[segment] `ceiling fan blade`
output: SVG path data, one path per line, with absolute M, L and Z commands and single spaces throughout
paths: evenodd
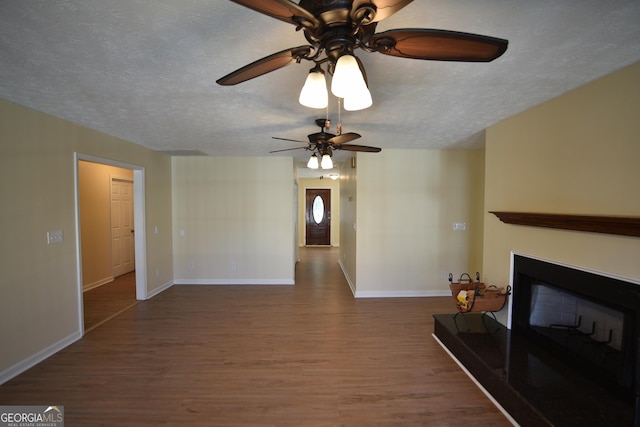
M 358 145 L 348 144 L 342 144 L 334 147 L 337 150 L 341 150 L 359 152 L 369 152 L 376 153 L 381 151 L 381 148 L 375 147 Z
M 374 17 L 368 22 L 378 22 L 389 17 L 397 12 L 413 1 L 414 0 L 354 0 L 352 7 L 352 16 L 357 22 L 358 14 L 359 16 L 358 10 L 363 6 L 369 6 L 374 3 L 376 9 Z
M 343 144 L 361 137 L 362 136 L 356 133 L 351 132 L 338 135 L 333 137 L 328 140 L 329 143 L 338 145 Z
M 307 141 L 303 141 L 299 140 L 290 139 L 278 137 L 272 137 L 272 139 L 282 140 L 287 141 L 296 142 L 305 143 L 306 145 Z
M 319 28 L 320 22 L 310 12 L 289 0 L 231 0 L 234 2 L 241 5 L 256 11 L 288 23 L 306 28 Z
M 258 60 L 235 71 L 217 80 L 217 83 L 221 85 L 234 85 L 254 78 L 286 66 L 307 56 L 313 48 L 308 45 L 303 45 L 298 47 L 287 49 Z
M 429 60 L 474 62 L 489 62 L 501 56 L 507 50 L 508 40 L 480 35 L 453 31 L 430 29 L 395 29 L 373 35 L 370 41 L 370 47 L 384 54 L 399 57 Z
M 301 149 L 307 149 L 307 147 L 297 147 L 295 148 L 282 149 L 278 150 L 271 151 L 268 153 L 274 153 L 288 151 L 296 150 Z

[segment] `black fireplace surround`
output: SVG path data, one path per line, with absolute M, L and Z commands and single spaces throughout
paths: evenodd
M 526 257 L 514 255 L 514 272 L 512 312 L 512 331 L 522 334 L 548 350 L 623 399 L 635 404 L 640 391 L 637 387 L 640 383 L 638 376 L 639 320 L 640 286 L 616 279 Z M 535 327 L 530 324 L 530 309 L 532 305 L 532 286 L 542 284 L 618 312 L 623 320 L 621 329 L 613 332 L 620 335 L 621 348 L 615 349 L 603 342 L 593 339 L 589 335 L 590 325 L 570 325 L 556 324 L 545 327 Z
M 485 314 L 435 314 L 434 334 L 521 426 L 553 425 L 610 426 L 640 426 L 640 286 L 630 282 L 514 254 L 513 273 L 513 291 L 511 309 L 511 330 Z M 583 311 L 589 319 L 583 322 L 579 307 L 573 320 L 570 314 L 564 322 L 541 323 L 532 314 L 542 303 L 534 288 L 549 290 L 549 295 L 567 295 L 567 301 L 578 301 L 574 305 L 586 307 Z M 600 309 L 605 313 L 603 322 L 590 318 L 598 315 Z M 613 318 L 611 329 L 606 316 Z

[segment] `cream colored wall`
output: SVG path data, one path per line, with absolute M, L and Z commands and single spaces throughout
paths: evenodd
M 340 225 L 340 254 L 339 263 L 353 293 L 355 294 L 355 285 L 357 281 L 356 257 L 357 251 L 356 231 L 354 228 L 357 218 L 357 161 L 358 157 L 355 152 L 353 156 L 356 168 L 352 168 L 351 163 L 343 165 L 340 171 L 340 204 L 341 208 Z
M 303 178 L 299 179 L 298 208 L 298 222 L 300 226 L 298 230 L 298 246 L 304 246 L 306 242 L 305 212 L 306 208 L 305 203 L 306 189 L 331 189 L 331 246 L 340 246 L 340 214 L 341 210 L 340 187 L 340 181 L 338 180 L 312 178 Z
M 219 284 L 294 284 L 294 192 L 294 176 L 291 158 L 281 157 L 174 157 L 173 162 L 173 192 L 174 268 L 176 283 Z
M 635 64 L 497 124 L 487 130 L 486 151 L 486 181 L 485 210 L 640 216 L 640 119 L 640 64 Z M 640 280 L 640 238 L 502 224 L 493 214 L 485 214 L 484 270 L 490 282 L 508 283 L 511 251 L 612 274 Z
M 483 151 L 431 150 L 384 150 L 379 154 L 359 155 L 357 161 L 357 238 L 357 271 L 356 296 L 422 296 L 450 294 L 445 274 L 451 272 L 457 277 L 463 272 L 479 271 L 482 264 L 481 246 L 482 232 Z M 453 222 L 466 222 L 466 231 L 453 231 Z
M 83 287 L 85 290 L 113 280 L 113 272 L 111 248 L 111 180 L 116 179 L 133 181 L 133 170 L 102 164 L 84 161 L 80 161 L 78 169 L 78 180 L 81 230 L 82 266 Z
M 139 146 L 29 109 L 0 99 L 0 139 L 2 145 L 0 164 L 1 195 L 3 204 L 0 214 L 0 229 L 3 237 L 0 249 L 0 268 L 2 275 L 0 286 L 0 311 L 2 318 L 0 325 L 0 383 L 4 381 L 81 336 L 81 319 L 79 315 L 81 288 L 77 274 L 76 214 L 74 173 L 76 152 L 144 167 L 146 180 L 147 270 L 154 271 L 157 265 L 163 267 L 163 275 L 148 274 L 148 291 L 152 291 L 172 278 L 170 232 L 165 239 L 150 232 L 155 224 L 165 231 L 171 228 L 170 158 Z M 46 232 L 52 230 L 63 230 L 64 242 L 47 245 Z

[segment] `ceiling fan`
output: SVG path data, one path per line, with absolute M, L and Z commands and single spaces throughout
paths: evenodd
M 343 56 L 355 58 L 349 62 L 361 72 L 362 83 L 366 84 L 366 76 L 361 61 L 352 53 L 359 48 L 367 52 L 375 52 L 396 57 L 444 61 L 489 62 L 501 56 L 507 49 L 508 41 L 500 38 L 462 32 L 433 29 L 394 29 L 378 33 L 374 32 L 378 22 L 389 17 L 409 4 L 413 0 L 302 0 L 297 4 L 289 0 L 231 0 L 236 3 L 295 26 L 297 31 L 302 30 L 309 44 L 291 48 L 270 55 L 249 64 L 217 80 L 219 85 L 235 85 L 303 60 L 314 61 L 315 67 L 310 70 L 310 74 L 321 74 L 324 82 L 324 72 L 319 66 L 327 62 L 327 70 L 333 77 L 331 89 L 334 95 L 345 99 L 345 109 L 350 109 L 345 91 L 355 87 L 352 81 L 346 84 L 346 89 L 335 88 L 341 66 L 337 63 Z
M 367 152 L 376 153 L 381 151 L 381 148 L 361 145 L 349 144 L 347 143 L 361 137 L 359 133 L 350 132 L 337 135 L 325 131 L 329 126 L 330 121 L 327 119 L 316 119 L 315 123 L 321 128 L 320 132 L 312 133 L 307 136 L 309 142 L 305 141 L 276 137 L 271 137 L 275 139 L 294 142 L 298 142 L 308 144 L 305 146 L 269 151 L 272 153 L 303 149 L 313 152 L 310 162 L 309 167 L 314 169 L 318 167 L 318 160 L 316 153 L 317 151 L 325 165 L 332 162 L 330 160 L 334 150 L 340 150 L 356 152 Z M 331 169 L 332 166 L 325 167 L 323 164 L 323 169 Z

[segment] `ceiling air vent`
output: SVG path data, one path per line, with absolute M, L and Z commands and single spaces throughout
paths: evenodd
M 158 151 L 172 156 L 207 156 L 207 154 L 201 151 L 197 150 L 160 150 Z

